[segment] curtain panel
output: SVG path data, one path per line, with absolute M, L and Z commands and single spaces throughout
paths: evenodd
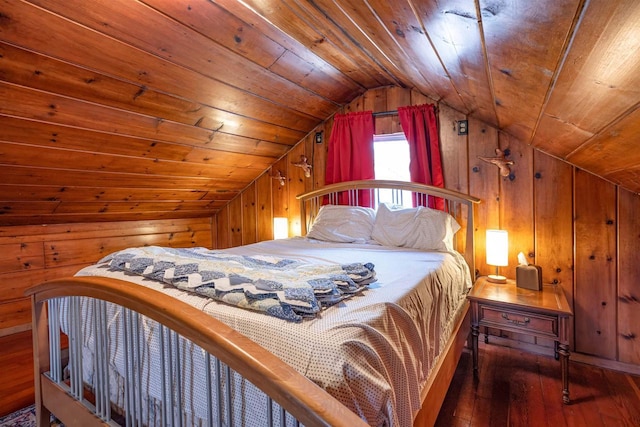
M 399 119 L 410 149 L 410 171 L 411 181 L 440 187 L 444 187 L 444 178 L 442 168 L 436 110 L 434 104 L 425 104 L 416 106 L 398 107 Z M 426 206 L 437 209 L 445 210 L 444 200 L 440 198 L 430 197 Z M 414 193 L 414 206 L 425 203 L 416 199 L 416 195 Z
M 371 111 L 335 114 L 328 149 L 325 182 L 329 184 L 347 181 L 371 179 L 375 179 L 373 142 L 374 128 L 374 119 Z M 361 191 L 358 194 L 358 205 L 368 207 L 373 206 L 369 192 Z M 342 194 L 338 200 L 338 204 L 345 204 L 348 194 Z

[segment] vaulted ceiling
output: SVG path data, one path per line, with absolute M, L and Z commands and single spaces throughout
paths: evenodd
M 411 88 L 496 127 L 545 152 L 565 160 L 635 192 L 640 190 L 640 3 L 635 0 L 73 0 L 1 0 L 0 5 L 0 214 L 0 225 L 75 221 L 206 216 L 216 211 L 325 119 L 368 89 L 391 85 Z

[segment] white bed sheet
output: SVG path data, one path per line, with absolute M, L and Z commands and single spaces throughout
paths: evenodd
M 307 319 L 300 323 L 292 323 L 257 312 L 245 310 L 142 278 L 94 266 L 87 267 L 77 274 L 83 276 L 106 276 L 131 281 L 170 294 L 208 313 L 257 342 L 329 392 L 372 425 L 409 426 L 420 407 L 420 394 L 430 372 L 451 332 L 471 284 L 468 267 L 460 253 L 429 252 L 367 244 L 350 244 L 330 243 L 304 238 L 294 238 L 264 242 L 227 250 L 232 253 L 243 255 L 269 254 L 274 256 L 323 263 L 373 262 L 379 279 L 363 292 L 321 312 L 316 319 Z M 190 374 L 194 398 L 187 397 L 188 408 L 197 418 L 206 415 L 206 406 L 198 400 L 202 384 L 197 375 Z M 152 386 L 146 392 L 159 399 L 159 391 Z

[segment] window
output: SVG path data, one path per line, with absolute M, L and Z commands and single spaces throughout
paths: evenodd
M 374 135 L 374 162 L 375 178 L 379 180 L 386 180 L 411 181 L 409 169 L 410 160 L 409 149 L 409 145 L 403 132 L 380 135 Z M 407 207 L 412 207 L 412 200 L 410 192 L 399 192 L 391 190 L 381 190 L 378 196 L 380 202 L 384 202 Z

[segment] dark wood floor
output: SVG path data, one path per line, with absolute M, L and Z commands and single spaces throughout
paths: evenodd
M 603 426 L 640 426 L 640 377 L 624 374 L 579 363 L 570 363 L 570 389 L 572 404 L 566 405 L 561 404 L 561 387 L 559 362 L 550 357 L 536 355 L 495 345 L 481 343 L 479 355 L 479 378 L 474 380 L 470 353 L 463 354 L 436 424 L 439 427 L 476 426 L 480 427 L 495 426 L 567 427 L 578 426 L 598 427 Z M 31 332 L 26 332 L 0 338 L 0 417 L 33 403 L 33 382 L 31 346 Z
M 436 424 L 437 427 L 466 426 L 526 426 L 539 427 L 586 426 L 590 427 L 609 426 L 640 426 L 640 377 L 603 369 L 584 364 L 571 362 L 570 367 L 570 395 L 572 402 L 568 405 L 562 405 L 560 370 L 559 362 L 551 357 L 527 353 L 516 349 L 481 343 L 479 353 L 479 373 L 477 381 L 473 375 L 471 355 L 468 351 L 463 354 Z

